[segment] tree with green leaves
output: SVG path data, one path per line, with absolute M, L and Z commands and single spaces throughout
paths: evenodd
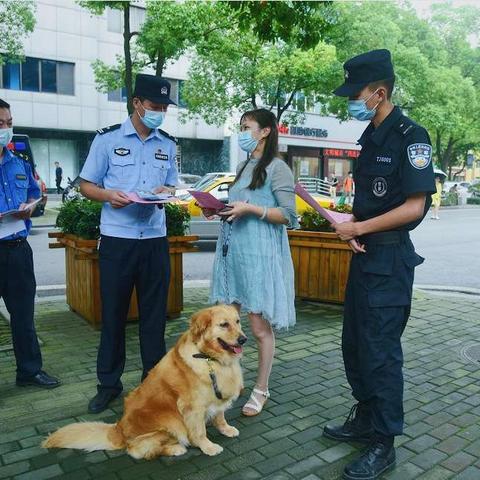
M 33 32 L 36 21 L 35 18 L 35 5 L 33 1 L 7 0 L 0 0 L 0 36 L 2 43 L 0 58 L 0 67 L 4 62 L 17 63 L 22 61 L 24 57 L 23 52 L 23 41 L 28 35 Z
M 209 123 L 222 124 L 234 111 L 257 108 L 260 104 L 276 111 L 277 119 L 281 119 L 298 98 L 302 96 L 312 97 L 315 92 L 330 87 L 335 77 L 336 58 L 335 48 L 320 40 L 335 20 L 335 9 L 331 2 L 263 2 L 245 1 L 220 4 L 221 13 L 231 18 L 226 25 L 213 29 L 208 37 L 197 43 L 188 79 L 185 83 L 182 94 L 188 106 L 186 117 L 202 116 Z M 288 117 L 285 121 L 290 121 L 302 114 L 301 109 Z

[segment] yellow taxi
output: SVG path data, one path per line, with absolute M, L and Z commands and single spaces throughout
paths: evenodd
M 219 200 L 225 203 L 228 203 L 228 190 L 231 183 L 233 183 L 235 176 L 228 176 L 219 178 L 206 185 L 202 190 L 209 193 Z M 202 211 L 192 196 L 188 194 L 181 197 L 181 204 L 185 205 L 192 217 L 198 217 L 202 216 Z M 310 193 L 320 205 L 327 208 L 332 206 L 332 200 L 328 197 L 313 193 Z M 305 201 L 303 201 L 297 194 L 296 199 L 296 203 L 297 215 L 301 215 L 308 208 L 310 208 Z

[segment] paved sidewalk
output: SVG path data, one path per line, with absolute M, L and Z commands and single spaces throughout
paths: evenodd
M 122 452 L 99 452 L 87 453 L 69 450 L 45 451 L 38 445 L 46 433 L 62 425 L 79 420 L 105 420 L 113 423 L 122 411 L 121 399 L 116 400 L 111 409 L 97 416 L 86 414 L 87 401 L 96 390 L 95 361 L 99 335 L 58 300 L 41 303 L 37 306 L 38 335 L 42 338 L 45 369 L 63 379 L 63 387 L 50 391 L 14 387 L 14 362 L 12 351 L 0 351 L 0 478 L 33 479 L 61 478 L 71 480 L 95 479 L 234 480 L 331 480 L 340 478 L 343 467 L 357 452 L 357 446 L 338 444 L 321 437 L 322 426 L 329 420 L 344 419 L 352 403 L 346 383 L 339 347 L 342 309 L 338 307 L 302 302 L 298 304 L 298 325 L 293 331 L 279 335 L 271 385 L 272 397 L 260 417 L 245 418 L 240 415 L 240 408 L 247 398 L 240 398 L 226 417 L 241 431 L 238 439 L 227 439 L 210 430 L 210 437 L 225 447 L 224 453 L 215 457 L 206 457 L 193 448 L 183 457 L 158 459 L 150 462 L 133 460 Z M 406 361 L 406 434 L 397 440 L 398 468 L 384 478 L 399 480 L 480 479 L 480 364 L 475 359 L 475 344 L 480 345 L 480 298 L 449 298 L 417 292 L 410 321 L 404 337 Z M 137 385 L 141 372 L 136 324 L 128 324 L 126 372 L 123 377 L 126 392 Z M 206 304 L 206 289 L 187 289 L 185 316 L 168 324 L 168 344 L 172 345 L 179 333 L 186 328 L 188 316 Z M 243 363 L 247 387 L 252 385 L 256 364 L 256 346 L 250 340 Z

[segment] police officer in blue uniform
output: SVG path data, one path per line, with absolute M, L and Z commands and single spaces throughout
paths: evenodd
M 34 271 L 32 249 L 26 240 L 31 226 L 31 209 L 26 209 L 14 216 L 23 221 L 25 227 L 16 233 L 0 238 L 0 294 L 10 315 L 12 338 L 17 367 L 16 382 L 18 386 L 31 385 L 44 388 L 54 388 L 60 385 L 59 381 L 42 370 L 42 358 L 34 324 L 34 302 L 36 286 Z M 12 117 L 8 102 L 0 100 L 0 220 L 4 212 L 21 209 L 28 203 L 40 197 L 41 193 L 29 163 L 13 154 L 6 148 L 13 138 Z
M 101 216 L 101 237 L 99 251 L 100 283 L 102 303 L 102 328 L 97 360 L 97 374 L 99 382 L 96 395 L 91 400 L 88 408 L 91 413 L 98 413 L 106 409 L 108 405 L 122 390 L 121 376 L 125 366 L 125 325 L 132 291 L 135 286 L 138 300 L 140 347 L 143 366 L 143 379 L 151 368 L 163 357 L 166 351 L 164 336 L 167 298 L 170 274 L 169 249 L 166 235 L 165 210 L 156 206 L 132 203 L 126 193 L 142 190 L 156 192 L 173 191 L 179 179 L 175 161 L 176 153 L 176 140 L 165 132 L 159 129 L 169 105 L 174 103 L 170 98 L 170 83 L 164 79 L 153 75 L 139 74 L 136 78 L 133 102 L 135 112 L 122 123 L 98 130 L 81 173 L 81 192 L 87 197 L 104 203 Z
M 375 50 L 352 58 L 344 64 L 345 82 L 334 93 L 348 98 L 348 111 L 356 120 L 371 121 L 359 140 L 362 148 L 354 170 L 356 193 L 353 206 L 354 221 L 333 225 L 341 239 L 350 242 L 355 253 L 352 258 L 346 292 L 342 341 L 342 348 L 346 375 L 356 401 L 345 423 L 339 426 L 327 425 L 324 429 L 324 436 L 340 441 L 368 442 L 368 448 L 344 470 L 344 479 L 366 480 L 375 479 L 395 466 L 394 437 L 403 433 L 403 389 L 401 337 L 410 314 L 414 268 L 423 262 L 423 258 L 416 254 L 408 233 L 423 220 L 431 204 L 431 194 L 435 192 L 431 142 L 426 130 L 407 117 L 390 101 L 395 79 L 390 52 L 386 50 Z

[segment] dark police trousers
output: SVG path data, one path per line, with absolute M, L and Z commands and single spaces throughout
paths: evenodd
M 135 285 L 137 295 L 139 312 L 139 329 L 141 356 L 143 365 L 143 378 L 148 372 L 166 353 L 164 336 L 165 330 L 167 298 L 170 274 L 170 266 L 168 241 L 166 237 L 139 240 L 102 236 L 99 249 L 100 282 L 102 303 L 102 323 L 101 338 L 97 360 L 98 389 L 109 390 L 116 392 L 122 391 L 121 376 L 123 372 L 126 358 L 125 349 L 125 327 L 131 296 Z
M 423 262 L 423 258 L 416 254 L 407 232 L 384 232 L 363 237 L 359 240 L 366 245 L 367 253 L 354 254 L 352 258 L 346 292 L 342 341 L 343 356 L 347 379 L 352 389 L 352 393 L 356 400 L 367 405 L 375 431 L 385 436 L 400 435 L 403 430 L 403 355 L 401 343 L 401 337 L 410 314 L 414 268 Z
M 34 303 L 36 287 L 33 260 L 33 254 L 30 246 L 24 238 L 13 241 L 0 241 L 0 295 L 3 299 L 10 316 L 12 338 L 17 367 L 17 379 L 25 379 L 39 373 L 42 367 L 42 358 L 34 324 Z

